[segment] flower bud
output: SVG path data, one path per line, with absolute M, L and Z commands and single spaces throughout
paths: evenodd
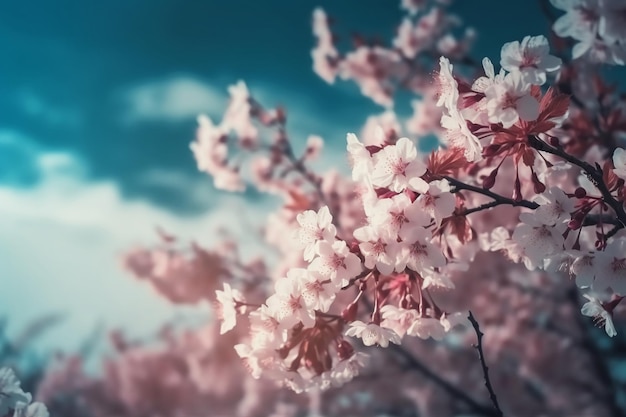
M 350 304 L 342 311 L 341 316 L 344 321 L 349 322 L 356 320 L 356 318 L 358 310 L 358 300 Z
M 489 175 L 483 179 L 483 188 L 487 189 L 491 189 L 495 184 L 496 177 L 499 169 L 495 168 Z
M 575 197 L 581 199 L 587 196 L 585 188 L 579 187 L 578 187 L 575 191 L 574 193 Z
M 556 137 L 550 137 L 550 144 L 554 147 L 559 147 L 560 145 L 559 139 Z
M 532 173 L 531 179 L 533 183 L 533 187 L 534 191 L 536 194 L 540 194 L 544 192 L 546 190 L 546 186 L 539 179 L 534 171 Z
M 354 349 L 350 343 L 344 340 L 341 340 L 337 345 L 337 352 L 340 359 L 343 360 L 347 359 L 353 356 L 354 354 Z

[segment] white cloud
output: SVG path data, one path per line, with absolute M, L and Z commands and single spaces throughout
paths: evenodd
M 74 154 L 58 153 L 38 153 L 35 165 L 39 167 L 43 180 L 35 188 L 23 189 L 0 185 L 0 316 L 9 316 L 12 332 L 16 333 L 29 321 L 51 312 L 67 312 L 67 320 L 44 336 L 41 344 L 48 347 L 59 346 L 66 348 L 76 347 L 101 320 L 109 327 L 120 327 L 145 334 L 178 311 L 154 293 L 146 284 L 135 280 L 120 267 L 119 254 L 137 244 L 150 244 L 156 240 L 155 226 L 159 225 L 184 239 L 192 239 L 208 246 L 215 242 L 215 230 L 224 227 L 239 235 L 250 235 L 262 221 L 258 205 L 250 208 L 241 198 L 228 195 L 220 197 L 212 211 L 198 216 L 182 218 L 142 200 L 129 201 L 124 199 L 115 183 L 106 181 L 88 182 L 84 175 L 87 168 Z M 248 239 L 244 251 L 257 252 L 257 244 L 254 239 Z
M 226 89 L 218 89 L 196 78 L 188 76 L 173 76 L 164 79 L 141 84 L 131 88 L 122 95 L 125 106 L 123 119 L 128 122 L 147 120 L 178 121 L 196 118 L 198 114 L 204 113 L 212 115 L 221 114 L 227 102 Z
M 186 202 L 198 207 L 208 207 L 215 201 L 216 193 L 211 184 L 213 180 L 204 174 L 200 177 L 196 176 L 192 176 L 183 172 L 165 169 L 150 169 L 141 173 L 138 178 L 139 183 L 146 186 L 156 187 L 160 189 L 184 192 Z

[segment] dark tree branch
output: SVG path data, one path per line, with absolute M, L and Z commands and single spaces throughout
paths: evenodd
M 505 197 L 486 189 L 468 184 L 462 182 L 454 178 L 447 176 L 443 176 L 449 183 L 456 188 L 453 192 L 461 190 L 466 190 L 478 193 L 491 198 L 495 201 L 487 207 L 482 208 L 488 208 L 500 205 L 507 205 L 523 207 L 531 209 L 535 209 L 539 207 L 539 204 L 526 200 L 517 201 L 510 198 Z
M 490 399 L 492 403 L 495 410 L 495 416 L 501 417 L 505 416 L 500 408 L 496 395 L 492 387 L 484 355 L 482 344 L 482 338 L 484 334 L 480 330 L 479 325 L 470 310 L 468 318 L 472 325 L 476 333 L 477 337 L 477 344 L 473 346 L 477 349 L 481 365 L 486 387 L 489 393 Z
M 618 225 L 621 228 L 626 226 L 626 212 L 621 202 L 614 198 L 604 181 L 602 169 L 598 166 L 596 167 L 569 154 L 560 148 L 554 147 L 534 136 L 528 136 L 528 141 L 531 147 L 539 151 L 546 152 L 557 156 L 581 168 L 588 176 L 595 186 L 600 192 L 605 203 L 611 207 L 616 214 L 619 221 Z

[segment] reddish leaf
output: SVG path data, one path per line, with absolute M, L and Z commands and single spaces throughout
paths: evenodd
M 434 175 L 452 175 L 462 169 L 466 168 L 470 164 L 465 157 L 463 149 L 457 148 L 451 148 L 444 150 L 439 150 L 431 153 L 428 160 L 428 170 Z
M 613 171 L 613 164 L 611 160 L 607 160 L 602 168 L 603 174 L 603 180 L 609 190 L 615 189 L 619 180 L 619 176 L 618 178 Z
M 529 127 L 528 134 L 536 134 L 545 132 L 555 126 L 554 120 L 564 116 L 568 110 L 570 101 L 569 96 L 556 92 L 554 88 L 549 88 L 548 90 L 541 100 L 540 105 L 540 113 L 536 121 L 529 123 Z
M 311 208 L 311 203 L 306 196 L 294 190 L 288 190 L 289 197 L 284 207 L 295 212 L 299 212 L 307 210 Z

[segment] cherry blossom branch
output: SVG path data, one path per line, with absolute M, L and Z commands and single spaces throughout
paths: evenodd
M 539 207 L 539 204 L 526 200 L 517 201 L 513 199 L 505 197 L 486 189 L 468 184 L 462 182 L 454 178 L 447 176 L 443 176 L 449 183 L 455 187 L 454 192 L 465 190 L 475 192 L 493 199 L 494 202 L 472 209 L 467 209 L 470 213 L 501 205 L 509 205 L 517 207 L 519 206 L 531 209 L 535 209 Z
M 462 190 L 472 191 L 486 196 L 492 198 L 494 201 L 475 207 L 465 209 L 458 213 L 459 216 L 465 216 L 473 213 L 478 212 L 501 205 L 519 206 L 531 209 L 537 209 L 540 205 L 534 202 L 526 200 L 517 201 L 513 199 L 505 197 L 486 189 L 480 187 L 467 184 L 448 176 L 443 176 L 448 182 L 456 188 L 451 192 L 456 192 Z M 613 224 L 617 226 L 606 235 L 607 239 L 615 235 L 618 231 L 624 227 L 623 221 L 618 217 L 616 220 L 614 217 L 605 215 L 587 215 L 584 220 L 582 226 L 593 226 L 601 223 L 608 224 Z M 621 206 L 619 202 L 615 200 L 618 206 Z
M 387 348 L 404 359 L 409 367 L 421 373 L 432 380 L 432 382 L 440 387 L 444 390 L 451 396 L 458 399 L 470 407 L 474 411 L 488 417 L 502 417 L 494 409 L 478 402 L 460 389 L 441 377 L 416 358 L 408 351 L 399 345 L 391 344 Z M 373 305 L 367 297 L 363 297 L 361 300 L 368 309 L 372 309 Z
M 400 346 L 398 345 L 390 345 L 388 348 L 406 360 L 407 365 L 428 377 L 436 384 L 449 393 L 452 397 L 457 398 L 469 406 L 474 411 L 486 416 L 493 417 L 501 417 L 502 414 L 483 404 L 481 404 L 461 390 L 444 379 L 442 378 L 416 358 L 409 352 Z
M 281 134 L 285 138 L 281 142 L 282 146 L 281 149 L 283 154 L 292 165 L 292 169 L 301 174 L 303 178 L 311 184 L 315 190 L 323 205 L 327 205 L 325 196 L 321 188 L 321 181 L 312 173 L 306 169 L 301 159 L 296 158 L 290 142 L 287 138 L 283 127 L 281 125 Z
M 478 352 L 479 358 L 481 365 L 485 383 L 485 385 L 489 393 L 490 399 L 496 411 L 495 415 L 501 417 L 505 416 L 500 408 L 495 392 L 491 384 L 491 383 L 488 371 L 488 367 L 486 363 L 482 345 L 482 338 L 484 334 L 480 330 L 479 325 L 470 310 L 468 318 L 472 325 L 474 329 L 477 336 L 477 342 L 474 346 Z
M 589 177 L 595 186 L 600 192 L 606 204 L 610 206 L 615 212 L 622 228 L 626 226 L 626 212 L 621 202 L 615 199 L 604 182 L 602 169 L 599 166 L 595 167 L 590 164 L 579 159 L 565 152 L 562 148 L 554 147 L 532 135 L 528 137 L 529 144 L 536 150 L 549 153 L 559 157 L 581 168 Z
M 610 230 L 610 231 L 605 234 L 605 239 L 607 240 L 616 235 L 623 227 L 623 225 L 619 224 L 617 224 L 617 225 Z

